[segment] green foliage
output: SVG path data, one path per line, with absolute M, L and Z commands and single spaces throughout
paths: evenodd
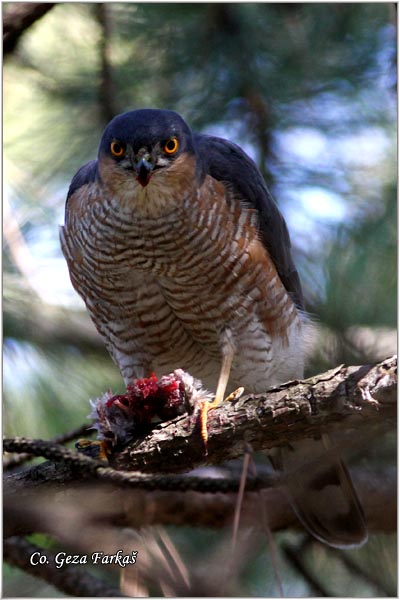
M 368 218 L 345 225 L 339 228 L 332 242 L 326 265 L 327 278 L 326 293 L 329 301 L 320 306 L 320 317 L 333 329 L 343 332 L 353 325 L 372 325 L 377 323 L 391 327 L 396 323 L 396 294 L 397 282 L 394 258 L 396 254 L 396 233 L 397 207 L 394 201 L 395 190 L 391 185 L 377 210 Z

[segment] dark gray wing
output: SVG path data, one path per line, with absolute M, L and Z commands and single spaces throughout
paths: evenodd
M 92 183 L 96 180 L 98 171 L 97 167 L 98 161 L 96 160 L 91 160 L 80 168 L 74 176 L 69 187 L 67 196 L 67 200 L 80 188 L 85 185 Z
M 304 309 L 303 295 L 300 280 L 291 255 L 291 244 L 288 230 L 284 219 L 271 195 L 261 174 L 254 162 L 242 151 L 240 147 L 224 139 L 200 134 L 193 134 L 197 154 L 207 173 L 217 180 L 225 182 L 242 198 L 258 211 L 262 239 L 275 265 L 282 282 L 299 308 Z

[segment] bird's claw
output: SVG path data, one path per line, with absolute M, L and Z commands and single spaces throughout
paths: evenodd
M 203 442 L 204 450 L 206 457 L 208 454 L 208 449 L 207 445 L 208 441 L 208 431 L 207 427 L 208 419 L 208 412 L 214 409 L 221 404 L 221 400 L 216 397 L 212 402 L 207 401 L 202 402 L 200 410 L 200 427 L 201 437 Z M 222 402 L 230 402 L 235 401 L 243 395 L 244 389 L 243 387 L 239 387 L 225 398 Z

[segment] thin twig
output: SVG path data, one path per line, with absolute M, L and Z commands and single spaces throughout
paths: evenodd
M 367 573 L 346 554 L 338 550 L 333 548 L 329 548 L 329 551 L 333 553 L 346 567 L 349 571 L 360 578 L 364 580 L 376 588 L 377 596 L 381 596 L 396 597 L 396 591 L 388 589 L 385 585 L 385 582 L 381 581 L 376 578 L 371 570 Z
M 279 596 L 284 597 L 282 581 L 278 560 L 278 555 L 274 538 L 272 533 L 267 510 L 267 505 L 261 489 L 258 494 L 260 502 L 261 518 L 262 526 L 267 538 L 269 551 L 271 556 L 271 561 L 277 584 Z M 253 476 L 257 476 L 257 469 L 253 459 L 251 465 L 251 471 Z
M 55 436 L 49 440 L 50 443 L 59 444 L 64 444 L 68 442 L 78 438 L 83 435 L 88 436 L 89 434 L 90 425 L 84 423 L 78 427 L 65 433 L 61 434 Z M 3 462 L 3 470 L 5 471 L 13 469 L 33 459 L 35 457 L 31 454 L 27 453 L 23 453 L 18 456 L 13 456 L 9 458 L 5 458 Z
M 320 583 L 301 558 L 304 552 L 305 548 L 308 544 L 310 538 L 308 538 L 298 546 L 293 546 L 286 543 L 282 543 L 282 550 L 290 563 L 296 570 L 307 582 L 317 597 L 327 597 L 332 596 Z
M 244 455 L 243 462 L 242 471 L 240 479 L 240 484 L 236 502 L 233 523 L 232 546 L 233 551 L 237 550 L 236 549 L 237 538 L 239 526 L 241 511 L 243 503 L 244 494 L 248 473 L 250 458 L 250 454 L 247 450 Z

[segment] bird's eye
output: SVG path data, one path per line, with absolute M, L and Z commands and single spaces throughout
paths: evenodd
M 164 151 L 168 154 L 170 155 L 175 153 L 178 149 L 179 145 L 178 139 L 176 137 L 172 137 L 165 143 L 164 147 Z
M 114 141 L 113 140 L 110 147 L 112 155 L 116 157 L 121 157 L 125 154 L 126 148 L 125 144 L 120 142 Z

